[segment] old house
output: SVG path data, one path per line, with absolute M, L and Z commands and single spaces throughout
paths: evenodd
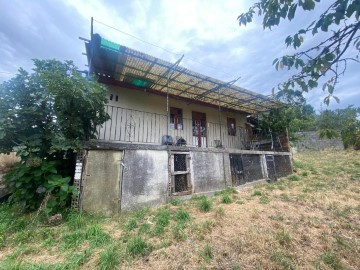
M 232 82 L 224 82 L 181 67 L 181 59 L 174 63 L 170 63 L 152 56 L 112 42 L 95 33 L 85 44 L 90 72 L 99 75 L 99 81 L 107 85 L 109 102 L 105 108 L 111 119 L 98 128 L 98 139 L 90 142 L 78 163 L 76 177 L 76 183 L 80 192 L 74 204 L 87 211 L 110 214 L 143 206 L 156 206 L 166 203 L 174 196 L 186 196 L 217 191 L 230 186 L 239 186 L 255 181 L 285 176 L 291 172 L 291 163 L 286 134 L 265 134 L 254 128 L 254 115 L 281 106 L 278 101 L 266 96 L 252 92 L 237 86 Z

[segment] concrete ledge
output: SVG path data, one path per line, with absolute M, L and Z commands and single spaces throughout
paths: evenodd
M 203 148 L 183 146 L 176 146 L 145 144 L 122 143 L 118 142 L 104 141 L 98 140 L 94 140 L 86 143 L 85 148 L 89 150 L 147 150 L 170 151 L 187 152 L 191 151 L 196 152 L 224 153 L 240 154 L 275 155 L 286 155 L 288 156 L 292 154 L 289 152 L 261 151 L 249 150 L 234 149 L 230 148 Z

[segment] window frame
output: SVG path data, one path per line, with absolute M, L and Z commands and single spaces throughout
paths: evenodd
M 183 110 L 180 108 L 174 107 L 170 107 L 170 120 L 169 118 L 170 125 L 170 129 L 175 130 L 183 130 Z M 173 119 L 173 123 L 172 121 Z
M 231 136 L 236 136 L 236 119 L 231 117 L 227 117 L 227 125 L 228 135 Z M 230 125 L 234 124 L 233 125 L 233 126 Z

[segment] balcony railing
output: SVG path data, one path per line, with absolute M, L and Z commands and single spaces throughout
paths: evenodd
M 106 110 L 111 118 L 101 126 L 98 127 L 98 140 L 134 143 L 161 144 L 163 135 L 171 135 L 175 142 L 180 138 L 185 140 L 187 146 L 197 146 L 197 136 L 193 136 L 193 123 L 192 119 L 183 118 L 182 129 L 172 129 L 170 124 L 167 125 L 166 115 L 142 111 L 133 109 L 129 109 L 107 105 Z M 206 137 L 202 138 L 202 142 L 206 142 L 206 147 L 223 147 L 230 148 L 245 149 L 247 144 L 247 134 L 245 128 L 237 126 L 235 135 L 229 135 L 228 130 L 226 125 L 217 123 L 207 122 L 206 127 Z

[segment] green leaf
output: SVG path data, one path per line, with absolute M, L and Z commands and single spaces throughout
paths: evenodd
M 317 82 L 313 80 L 309 80 L 308 83 L 308 84 L 310 88 L 314 88 L 318 86 L 318 83 Z
M 325 60 L 327 60 L 329 62 L 333 61 L 335 58 L 336 57 L 335 54 L 331 53 L 327 53 L 325 56 Z
M 288 14 L 288 18 L 290 21 L 294 18 L 297 6 L 297 4 L 292 4 L 289 10 Z

